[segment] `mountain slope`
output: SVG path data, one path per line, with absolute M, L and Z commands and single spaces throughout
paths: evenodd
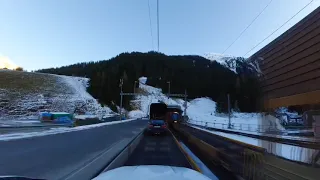
M 0 70 L 0 119 L 11 119 L 31 117 L 34 118 L 38 115 L 38 112 L 43 111 L 68 112 L 72 113 L 76 111 L 80 111 L 99 115 L 111 113 L 110 109 L 106 107 L 101 107 L 99 103 L 89 94 L 85 91 L 89 80 L 87 78 L 71 77 L 47 74 L 23 72 L 7 70 Z
M 123 53 L 109 60 L 95 62 L 81 63 L 63 67 L 40 70 L 39 72 L 64 75 L 70 75 L 86 77 L 90 78 L 88 92 L 95 98 L 104 103 L 109 105 L 114 110 L 116 110 L 115 104 L 119 105 L 120 101 L 119 94 L 120 90 L 119 85 L 119 79 L 124 79 L 123 88 L 123 92 L 133 92 L 133 87 L 138 78 L 142 76 L 148 77 L 147 84 L 163 90 L 163 92 L 168 92 L 168 82 L 170 82 L 170 89 L 171 93 L 184 93 L 186 89 L 189 98 L 208 97 L 217 102 L 221 111 L 227 111 L 227 94 L 230 94 L 232 106 L 237 102 L 240 110 L 250 112 L 257 110 L 256 101 L 258 94 L 256 83 L 252 82 L 255 77 L 248 70 L 246 63 L 236 63 L 242 65 L 237 67 L 237 74 L 229 68 L 215 61 L 210 60 L 200 56 L 195 55 L 171 56 L 155 52 L 142 53 L 138 52 Z M 123 104 L 125 108 L 130 108 L 130 101 L 132 97 L 126 96 L 123 100 Z

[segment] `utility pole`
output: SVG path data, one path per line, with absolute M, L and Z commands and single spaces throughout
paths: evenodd
M 184 106 L 185 106 L 184 112 L 184 116 L 187 117 L 187 92 L 185 89 L 185 99 L 184 97 L 185 102 Z
M 166 82 L 168 83 L 168 94 L 170 94 L 171 93 L 170 88 L 171 82 L 170 81 Z
M 230 112 L 231 114 L 230 100 L 230 96 L 228 93 L 227 97 L 228 101 L 228 128 L 231 129 L 231 115 Z
M 159 51 L 159 0 L 157 0 L 157 28 L 158 42 L 158 53 Z
M 122 121 L 122 108 L 123 94 L 123 79 L 120 79 L 120 84 L 119 82 L 120 90 L 120 112 L 119 110 L 120 117 L 120 121 Z
M 137 81 L 134 82 L 134 87 L 133 91 L 135 94 L 136 85 Z

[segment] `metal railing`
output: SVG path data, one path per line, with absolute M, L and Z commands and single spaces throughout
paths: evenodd
M 262 133 L 279 134 L 285 134 L 299 132 L 304 132 L 302 131 L 309 132 L 313 132 L 313 128 L 314 129 L 320 128 L 320 126 L 314 126 L 316 127 L 308 126 L 303 126 L 305 127 L 297 126 L 287 126 L 285 130 L 281 127 L 272 126 L 268 125 L 246 124 L 240 123 L 232 123 L 230 127 L 230 129 L 227 123 L 218 123 L 203 121 L 197 121 L 193 120 L 188 122 L 189 124 L 201 126 L 207 128 L 213 128 L 225 130 L 232 130 L 248 132 Z

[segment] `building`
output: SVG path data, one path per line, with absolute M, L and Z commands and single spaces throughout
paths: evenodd
M 320 135 L 320 6 L 318 8 L 277 38 L 250 57 L 250 61 L 257 61 L 260 67 L 262 74 L 260 78 L 263 94 L 261 99 L 262 105 L 265 110 L 280 107 L 299 107 L 301 112 L 305 112 L 304 115 L 305 124 L 308 125 L 313 124 L 313 127 L 319 131 L 319 137 Z
M 305 105 L 316 105 L 320 103 L 320 7 L 319 7 L 306 17 L 273 41 L 251 56 L 250 59 L 258 61 L 263 75 L 261 77 L 263 96 L 263 105 L 265 109 L 284 106 Z

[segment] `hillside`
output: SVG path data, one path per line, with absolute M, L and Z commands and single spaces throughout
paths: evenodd
M 100 101 L 108 105 L 114 110 L 116 110 L 115 104 L 119 105 L 120 101 L 119 94 L 120 90 L 119 85 L 119 79 L 124 78 L 123 92 L 132 92 L 135 82 L 139 77 L 144 76 L 148 77 L 147 84 L 163 90 L 163 92 L 168 92 L 168 82 L 170 82 L 170 87 L 171 93 L 183 93 L 186 89 L 189 98 L 193 99 L 199 97 L 208 97 L 214 100 L 221 111 L 227 111 L 227 94 L 230 94 L 232 106 L 237 106 L 241 111 L 250 112 L 257 111 L 257 99 L 259 95 L 258 85 L 254 70 L 247 65 L 246 61 L 242 58 L 229 59 L 228 61 L 237 62 L 236 68 L 231 70 L 226 66 L 217 61 L 194 55 L 176 56 L 169 56 L 155 52 L 142 53 L 138 52 L 123 53 L 111 59 L 96 62 L 82 63 L 62 67 L 39 70 L 38 72 L 65 75 L 70 75 L 86 77 L 90 79 L 89 83 L 88 92 L 94 97 Z M 129 109 L 131 97 L 124 97 L 124 107 Z
M 28 118 L 33 118 L 38 115 L 38 112 L 43 111 L 68 112 L 72 113 L 78 111 L 101 115 L 111 113 L 110 109 L 106 107 L 101 107 L 97 101 L 92 96 L 85 91 L 88 84 L 88 79 L 84 78 L 53 75 L 49 74 L 24 72 L 7 70 L 0 70 L 0 119 L 4 120 L 11 119 Z

